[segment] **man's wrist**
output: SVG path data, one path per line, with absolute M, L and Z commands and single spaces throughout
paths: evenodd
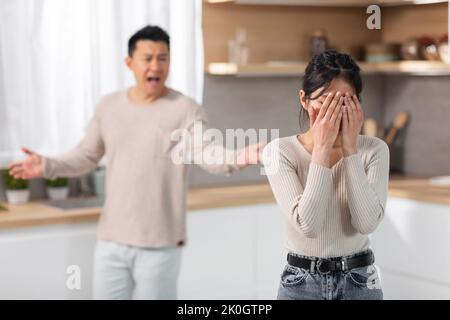
M 237 151 L 235 157 L 233 167 L 236 169 L 242 169 L 250 165 L 248 150 L 247 148 L 243 148 L 243 149 Z

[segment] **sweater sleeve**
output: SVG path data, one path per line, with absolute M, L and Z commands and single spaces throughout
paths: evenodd
M 239 166 L 236 165 L 236 160 L 237 152 L 232 149 L 227 149 L 223 147 L 222 134 L 218 129 L 209 129 L 207 116 L 204 110 L 201 106 L 196 105 L 188 120 L 187 130 L 189 137 L 189 144 L 188 151 L 190 162 L 198 165 L 204 170 L 212 174 L 219 174 L 228 176 L 235 171 L 239 170 Z
M 305 186 L 303 186 L 299 179 L 296 167 L 287 149 L 280 144 L 278 140 L 274 140 L 263 149 L 263 158 L 264 168 L 273 192 L 277 202 L 290 223 L 300 232 L 304 233 L 307 238 L 315 238 L 319 236 L 324 224 L 329 200 L 332 190 L 332 173 L 331 169 L 311 162 L 310 164 Z
M 387 199 L 387 195 L 389 174 L 389 149 L 385 142 L 381 141 L 365 167 L 361 158 L 358 154 L 354 154 L 343 159 L 344 164 L 345 178 L 347 190 L 347 196 L 351 217 L 351 224 L 362 234 L 368 234 L 374 231 L 383 218 Z
M 95 113 L 89 124 L 87 132 L 83 139 L 79 143 L 78 145 L 66 153 L 56 157 L 43 157 L 44 169 L 44 178 L 53 179 L 57 177 L 70 177 L 79 176 L 89 172 L 95 168 L 105 152 L 104 142 L 103 141 L 100 130 L 100 117 L 98 107 Z

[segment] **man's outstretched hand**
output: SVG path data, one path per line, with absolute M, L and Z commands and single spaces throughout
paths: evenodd
M 17 179 L 31 179 L 35 178 L 42 177 L 44 169 L 43 166 L 43 161 L 41 156 L 22 146 L 22 150 L 28 157 L 23 161 L 12 164 L 9 167 L 9 174 Z
M 266 144 L 266 142 L 261 142 L 256 144 L 250 145 L 239 151 L 237 156 L 236 159 L 236 164 L 240 167 L 242 168 L 247 166 L 251 164 L 257 164 L 261 163 L 261 155 L 262 151 Z

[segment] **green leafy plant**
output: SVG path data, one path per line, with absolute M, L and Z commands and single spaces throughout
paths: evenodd
M 64 187 L 68 186 L 68 178 L 58 178 L 51 180 L 47 179 L 46 182 L 47 186 L 50 187 L 58 188 L 59 187 Z
M 5 181 L 6 189 L 9 190 L 24 190 L 28 188 L 28 181 L 26 180 L 21 179 L 17 179 L 9 175 L 9 170 L 5 169 L 4 171 L 3 169 L 3 176 Z
M 9 210 L 5 207 L 0 203 L 0 211 L 6 211 Z

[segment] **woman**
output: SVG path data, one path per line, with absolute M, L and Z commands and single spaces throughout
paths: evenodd
M 299 92 L 301 114 L 309 118 L 310 129 L 303 133 L 274 140 L 264 149 L 263 158 L 269 181 L 278 204 L 282 209 L 287 230 L 288 263 L 281 276 L 278 299 L 382 299 L 383 295 L 368 236 L 374 231 L 384 216 L 389 172 L 389 149 L 381 139 L 359 135 L 363 122 L 363 112 L 359 98 L 362 88 L 360 69 L 349 55 L 330 50 L 312 57 L 305 71 L 303 89 Z

